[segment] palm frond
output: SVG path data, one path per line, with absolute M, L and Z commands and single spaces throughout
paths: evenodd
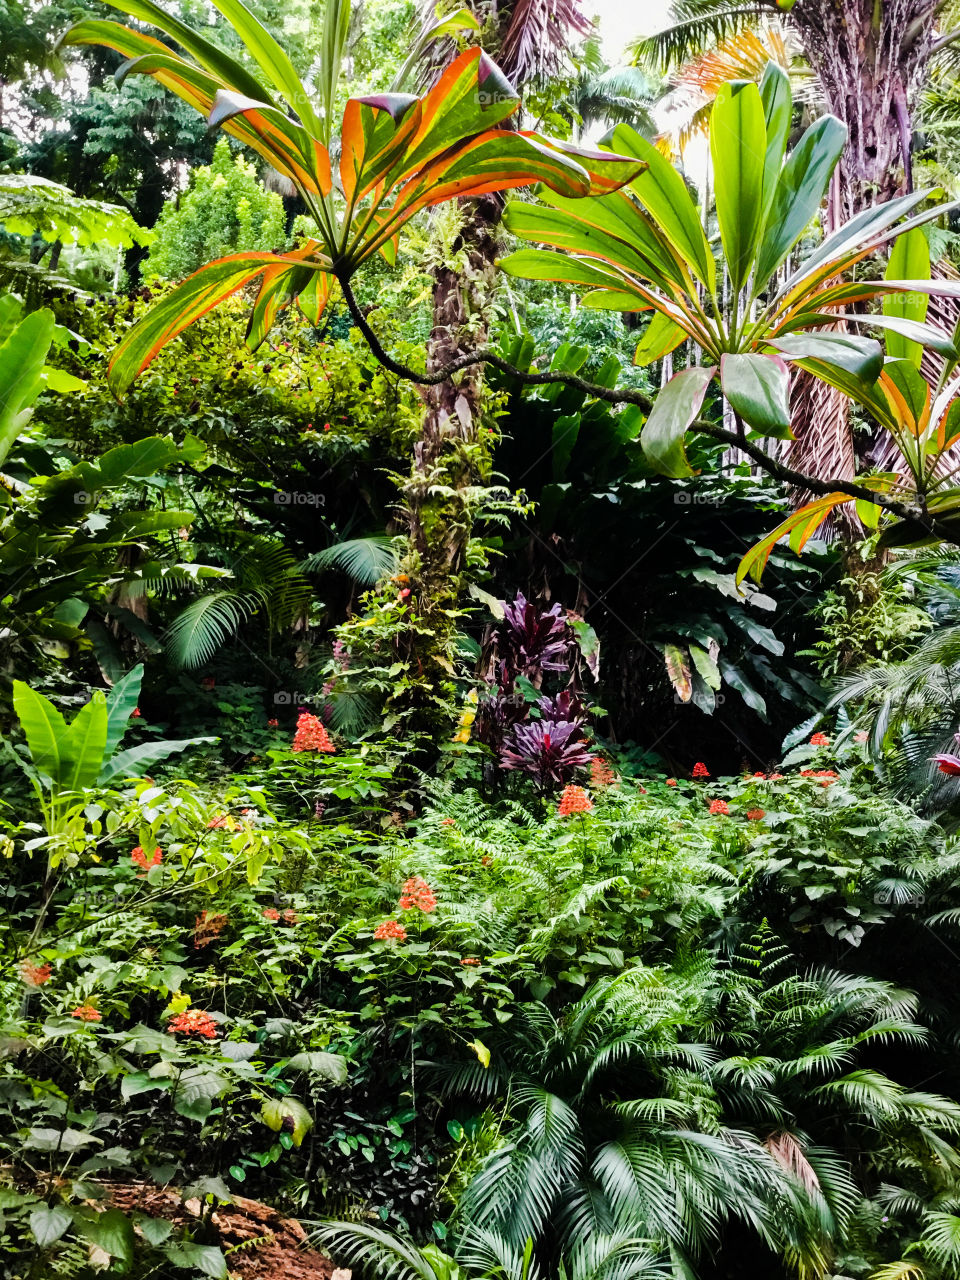
M 255 594 L 232 591 L 220 591 L 195 600 L 181 612 L 167 630 L 165 637 L 165 646 L 170 659 L 175 667 L 190 669 L 199 667 L 210 660 L 222 646 L 235 636 L 240 628 L 263 604 L 263 599 Z
M 320 551 L 313 553 L 300 562 L 299 568 L 306 573 L 318 573 L 332 569 L 340 570 L 362 586 L 370 587 L 396 572 L 399 562 L 395 540 L 385 535 L 372 535 L 367 537 L 342 541 Z

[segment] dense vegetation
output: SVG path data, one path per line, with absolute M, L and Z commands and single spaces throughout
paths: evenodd
M 72 6 L 0 0 L 0 1215 L 0 1280 L 330 1277 L 363 1280 L 951 1280 L 960 1275 L 960 551 L 960 280 L 956 230 L 954 6 L 930 2 L 737 7 L 720 0 L 681 0 L 667 31 L 606 64 L 593 22 L 577 4 L 514 3 L 418 13 L 409 0 L 154 5 L 151 0 Z

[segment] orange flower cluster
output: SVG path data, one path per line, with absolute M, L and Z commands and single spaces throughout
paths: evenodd
M 776 781 L 784 779 L 785 775 L 778 773 L 771 773 L 766 780 L 771 781 Z
M 674 778 L 668 778 L 666 781 L 666 785 L 670 787 L 677 787 L 677 780 Z
M 216 816 L 207 823 L 207 830 L 220 829 L 226 829 L 232 831 L 237 830 L 239 825 L 235 819 L 229 814 L 221 814 Z
M 830 745 L 830 740 L 828 736 L 822 732 L 815 732 L 809 741 L 809 745 L 816 747 L 825 747 Z
M 221 913 L 210 914 L 205 909 L 196 917 L 194 932 L 194 949 L 202 949 L 214 941 L 220 934 L 228 922 L 228 915 Z
M 49 962 L 38 966 L 25 959 L 20 966 L 21 975 L 24 982 L 27 986 L 38 988 L 44 985 L 49 981 L 52 971 L 52 966 Z
M 594 807 L 592 802 L 586 791 L 581 787 L 569 783 L 564 789 L 558 808 L 558 816 L 565 817 L 575 814 L 591 812 Z
M 609 762 L 603 756 L 597 756 L 592 759 L 590 775 L 592 785 L 600 787 L 611 786 L 615 781 L 615 774 Z
M 205 1011 L 190 1009 L 170 1019 L 167 1030 L 172 1033 L 201 1036 L 210 1039 L 215 1038 L 217 1034 L 217 1025 L 213 1018 Z
M 395 920 L 387 920 L 380 924 L 374 932 L 374 938 L 378 940 L 390 940 L 394 939 L 400 942 L 405 941 L 407 936 L 407 932 L 405 928 Z
M 709 811 L 710 815 L 729 815 L 729 806 L 727 801 L 723 799 L 715 799 L 710 802 Z
M 703 762 L 698 762 L 693 766 L 692 773 L 692 778 L 707 778 L 711 776 L 706 766 Z
M 419 876 L 413 876 L 406 881 L 402 888 L 402 895 L 399 900 L 399 906 L 404 910 L 417 908 L 426 914 L 436 909 L 437 901 L 428 883 Z
M 274 922 L 279 922 L 280 914 L 277 908 L 269 907 L 264 909 L 262 913 L 263 917 Z
M 799 775 L 803 777 L 814 778 L 820 781 L 821 785 L 825 788 L 829 787 L 839 776 L 835 771 L 829 770 L 801 770 Z
M 765 810 L 757 808 L 747 811 L 746 816 L 748 820 L 755 821 L 759 821 L 763 819 L 765 815 Z
M 326 753 L 335 753 L 335 748 L 323 724 L 316 715 L 306 712 L 301 712 L 299 716 L 295 735 L 290 749 L 295 752 L 315 751 Z
M 89 1004 L 84 1004 L 76 1007 L 70 1015 L 85 1022 L 97 1022 L 101 1020 L 102 1016 L 96 1008 Z
M 761 771 L 756 771 L 753 775 L 754 778 L 759 779 L 764 779 L 765 781 L 767 775 Z
M 461 966 L 479 966 L 481 960 L 471 957 L 467 957 L 460 960 Z
M 141 846 L 137 846 L 132 851 L 130 857 L 132 862 L 146 871 L 155 866 L 159 866 L 162 862 L 162 853 L 159 847 L 154 848 L 152 855 L 148 858 L 145 852 Z
M 264 909 L 262 913 L 263 917 L 275 923 L 281 921 L 287 924 L 293 924 L 298 922 L 298 917 L 296 912 L 290 908 L 285 909 L 282 913 L 276 908 L 270 907 Z
M 447 817 L 441 820 L 441 825 L 448 826 L 455 825 L 455 819 Z

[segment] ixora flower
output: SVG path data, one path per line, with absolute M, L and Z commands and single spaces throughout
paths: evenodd
M 374 932 L 374 939 L 383 941 L 394 940 L 401 942 L 406 940 L 407 932 L 403 925 L 394 920 L 390 919 L 385 921 L 378 926 Z
M 829 770 L 800 770 L 800 777 L 817 779 L 824 788 L 828 787 L 840 777 L 835 771 Z
M 460 964 L 461 966 L 468 967 L 479 966 L 481 962 L 478 958 L 470 957 L 461 958 Z
M 141 846 L 137 846 L 132 851 L 130 857 L 133 863 L 147 871 L 153 867 L 161 865 L 162 861 L 162 853 L 160 847 L 155 847 L 149 858 Z
M 314 751 L 322 753 L 334 753 L 336 749 L 319 717 L 309 712 L 301 712 L 298 719 L 296 731 L 291 747 L 292 752 L 301 752 Z
M 603 756 L 595 756 L 591 762 L 590 770 L 591 774 L 590 779 L 592 786 L 604 787 L 612 785 L 615 780 L 615 774 L 609 762 Z
M 749 821 L 759 821 L 763 819 L 765 815 L 765 810 L 758 808 L 747 811 L 746 816 Z
M 27 960 L 23 960 L 20 965 L 21 978 L 27 986 L 38 988 L 46 984 L 50 979 L 52 972 L 52 966 L 49 962 L 38 966 Z
M 711 776 L 706 766 L 703 762 L 698 762 L 693 765 L 692 774 L 692 778 L 708 778 Z
M 201 1036 L 210 1039 L 215 1038 L 217 1034 L 217 1024 L 209 1013 L 200 1010 L 190 1009 L 170 1019 L 167 1031 L 177 1034 Z
M 816 732 L 811 737 L 808 744 L 815 747 L 825 747 L 830 745 L 830 740 L 828 736 L 822 732 Z
M 558 816 L 565 817 L 575 814 L 580 814 L 592 811 L 594 807 L 592 801 L 586 791 L 581 787 L 570 784 L 564 788 L 558 808 Z
M 677 787 L 677 778 L 667 778 L 666 781 L 666 785 L 673 788 Z
M 280 913 L 277 908 L 271 907 L 264 908 L 262 913 L 263 917 L 273 922 L 279 921 L 280 917 Z
M 428 883 L 422 877 L 412 876 L 402 886 L 402 895 L 399 900 L 399 905 L 404 911 L 417 908 L 426 914 L 436 909 L 437 901 Z
M 102 1015 L 95 1007 L 88 1003 L 76 1007 L 71 1013 L 71 1016 L 85 1022 L 98 1022 L 102 1020 Z
M 730 811 L 728 801 L 719 798 L 711 801 L 708 812 L 712 815 L 728 815 Z

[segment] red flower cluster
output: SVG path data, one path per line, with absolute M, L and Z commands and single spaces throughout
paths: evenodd
M 131 713 L 131 718 L 141 718 L 142 714 L 138 706 Z
M 209 1039 L 215 1038 L 217 1034 L 217 1025 L 213 1018 L 205 1011 L 190 1009 L 170 1019 L 167 1030 L 172 1033 L 203 1036 Z
M 818 779 L 824 788 L 828 787 L 840 777 L 835 771 L 829 770 L 808 770 L 800 770 L 800 776 L 805 777 Z
M 828 736 L 821 732 L 814 733 L 809 741 L 809 745 L 816 747 L 825 747 L 830 745 L 830 740 Z
M 52 971 L 52 966 L 49 962 L 38 966 L 25 959 L 20 966 L 21 975 L 25 984 L 32 987 L 38 988 L 44 985 L 49 981 Z
M 670 787 L 677 787 L 677 780 L 674 778 L 668 778 L 666 781 L 666 785 Z
M 280 915 L 279 911 L 275 908 L 269 907 L 264 909 L 262 913 L 263 917 L 274 922 L 279 921 Z
M 306 712 L 301 712 L 299 716 L 295 735 L 290 749 L 295 752 L 314 751 L 325 753 L 335 753 L 335 748 L 323 724 L 316 715 Z
M 761 771 L 756 771 L 753 775 L 754 778 L 761 779 L 766 779 L 766 774 Z
M 196 917 L 194 932 L 194 949 L 202 949 L 214 941 L 220 934 L 228 922 L 227 914 L 219 913 L 210 914 L 205 909 Z
M 611 786 L 615 780 L 615 774 L 608 761 L 603 756 L 597 756 L 592 759 L 590 775 L 592 785 L 600 787 Z
M 755 821 L 759 821 L 763 819 L 765 815 L 765 810 L 757 808 L 747 811 L 746 816 L 748 820 Z
M 708 812 L 712 815 L 729 815 L 729 806 L 726 800 L 717 798 L 711 801 Z
M 268 720 L 267 724 L 269 728 L 275 728 L 279 727 L 279 723 L 278 719 L 272 718 Z
M 481 960 L 471 957 L 467 957 L 460 960 L 461 966 L 479 966 Z
M 772 773 L 768 776 L 767 780 L 772 781 L 784 780 L 785 775 L 778 773 Z
M 441 825 L 450 826 L 455 825 L 455 820 L 452 818 L 447 817 L 441 820 Z
M 388 940 L 395 939 L 400 942 L 405 941 L 407 934 L 406 929 L 398 922 L 391 919 L 384 922 L 378 926 L 374 933 L 374 938 L 378 940 Z
M 558 808 L 559 816 L 564 817 L 579 813 L 584 813 L 592 811 L 594 806 L 590 798 L 584 789 L 570 783 L 564 788 Z
M 436 898 L 427 882 L 418 876 L 413 876 L 406 881 L 402 888 L 402 895 L 399 900 L 399 906 L 405 910 L 416 908 L 427 914 L 436 908 L 437 902 Z
M 146 871 L 155 866 L 159 866 L 162 862 L 162 853 L 159 847 L 155 847 L 149 859 L 141 846 L 137 846 L 132 851 L 130 856 L 133 863 Z
M 692 773 L 692 778 L 707 778 L 711 776 L 706 766 L 703 762 L 698 762 L 693 766 Z
M 98 1010 L 89 1004 L 84 1004 L 76 1007 L 70 1015 L 85 1022 L 97 1022 L 101 1020 L 102 1016 Z

